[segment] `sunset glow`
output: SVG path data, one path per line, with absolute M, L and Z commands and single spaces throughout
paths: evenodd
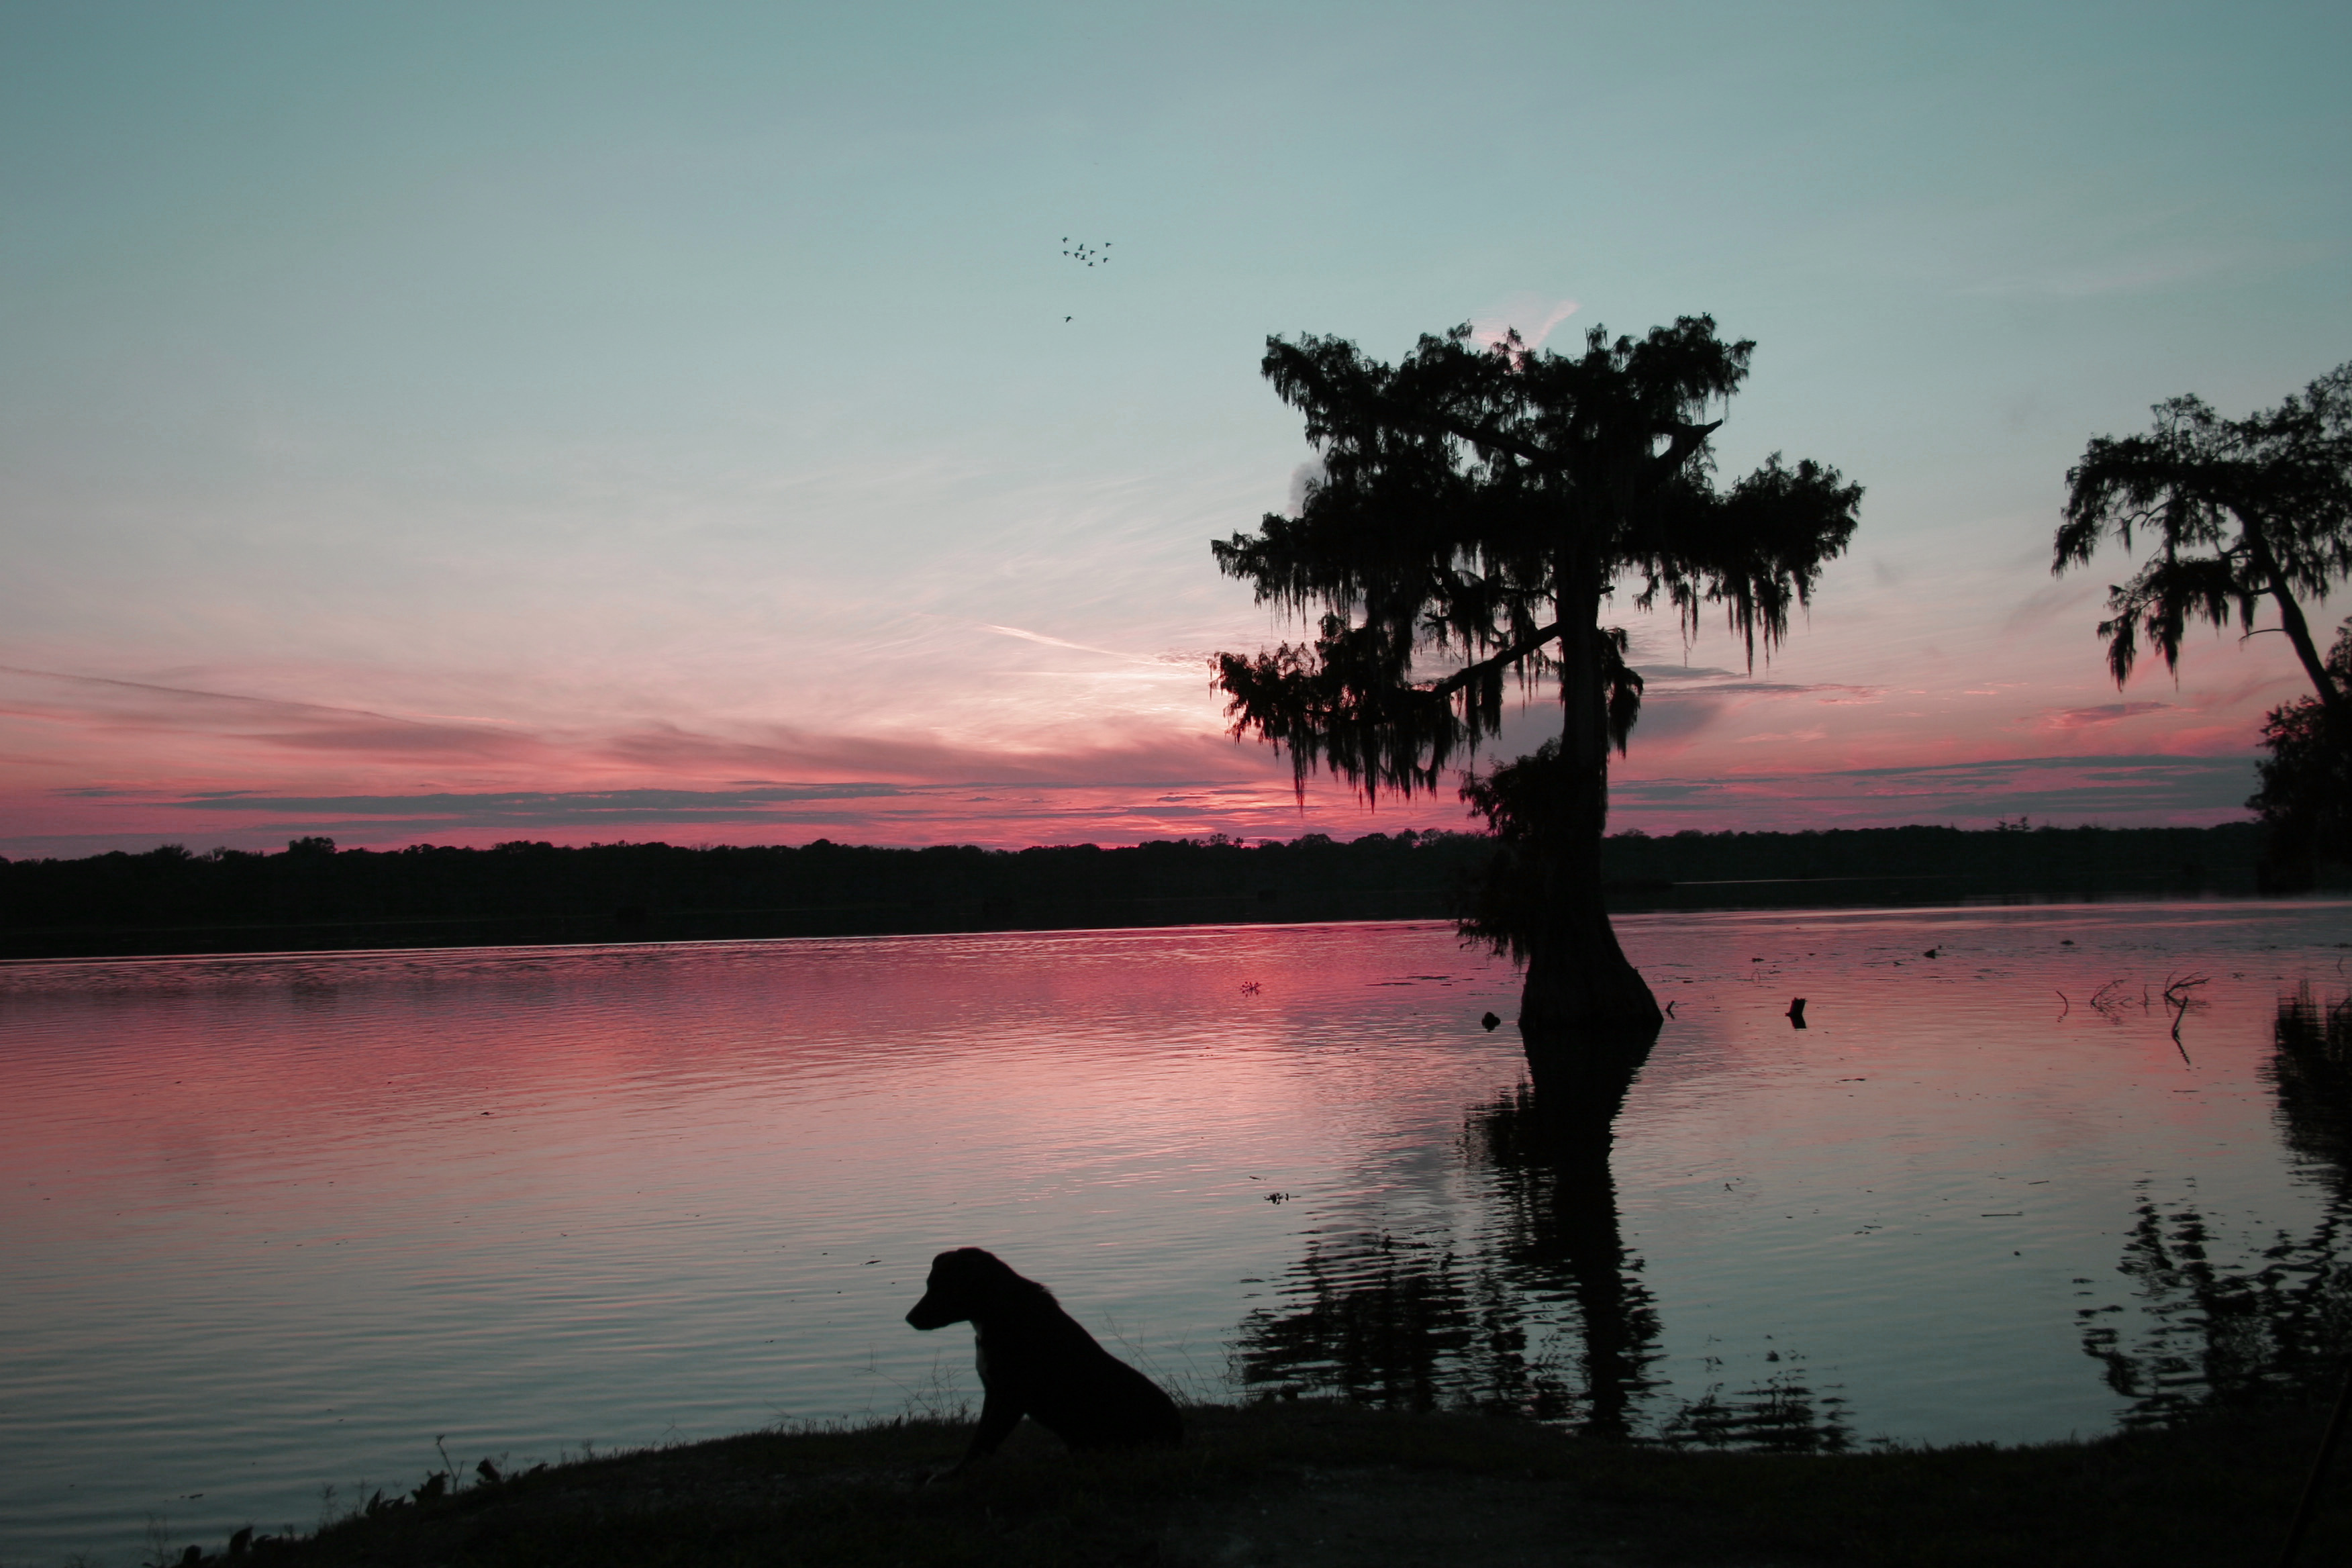
M 2230 415 L 2269 405 L 2348 356 L 2340 17 L 2199 15 L 2124 28 L 2098 10 L 1811 15 L 1464 12 L 1359 29 L 1305 8 L 1210 21 L 1035 11 L 996 21 L 711 6 L 677 20 L 425 6 L 379 14 L 255 5 L 148 12 L 129 30 L 78 7 L 16 9 L 0 21 L 0 855 L 79 855 L 115 847 L 604 841 L 1031 845 L 1469 827 L 1452 789 L 1370 809 L 1325 779 L 1295 802 L 1286 759 L 1227 738 L 1207 658 L 1302 635 L 1215 573 L 1207 544 L 1287 507 L 1310 451 L 1255 367 L 1268 333 L 1338 332 L 1386 357 L 1459 321 L 1566 348 L 1595 323 L 1625 333 L 1699 310 L 1759 347 L 1717 439 L 1726 476 L 1776 450 L 1828 460 L 1867 489 L 1855 542 L 1768 668 L 1708 623 L 1696 641 L 1619 599 L 1650 697 L 1616 783 L 1612 827 L 1656 831 L 1949 823 L 2205 824 L 2242 818 L 2263 712 L 2309 689 L 2283 637 L 2196 635 L 2176 679 L 2154 662 L 2117 691 L 2093 632 L 2121 554 L 2053 582 L 2049 554 L 2066 470 L 2090 436 L 2140 428 L 2154 400 L 2195 390 Z M 1558 727 L 1541 691 L 1496 749 L 1516 755 Z M 1508 94 L 1468 63 L 1503 37 L 1516 63 Z

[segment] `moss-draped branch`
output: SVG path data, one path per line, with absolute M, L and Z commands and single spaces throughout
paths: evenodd
M 2139 538 L 2153 542 L 2154 552 L 2126 582 L 2109 586 L 2106 618 L 2096 626 L 2118 686 L 2129 679 L 2144 639 L 2177 671 L 2182 638 L 2192 621 L 2252 630 L 2263 601 L 2271 602 L 2321 702 L 2338 724 L 2352 729 L 2352 700 L 2319 652 L 2300 600 L 2319 600 L 2352 575 L 2352 363 L 2320 377 L 2274 408 L 2229 421 L 2194 395 L 2154 405 L 2154 426 L 2141 436 L 2095 437 L 2067 476 L 2068 498 L 2053 542 L 2053 575 L 2086 563 L 2109 538 L 2129 552 Z

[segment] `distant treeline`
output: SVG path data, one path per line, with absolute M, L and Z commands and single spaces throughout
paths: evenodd
M 1487 861 L 1492 842 L 1482 835 L 1409 832 L 1338 842 L 1316 833 L 1286 843 L 1180 840 L 1108 849 L 1089 845 L 997 851 L 962 846 L 899 850 L 816 842 L 802 847 L 687 848 L 656 843 L 562 847 L 519 840 L 486 849 L 416 846 L 395 851 L 337 850 L 329 838 L 298 839 L 283 854 L 165 847 L 69 860 L 0 860 L 0 957 L 819 935 L 1444 917 L 1454 913 Z M 1974 831 L 1929 826 L 1793 833 L 1619 834 L 1603 846 L 1612 905 L 1622 910 L 1913 903 L 2256 891 L 2261 829 L 2252 823 L 2201 829 L 2028 828 Z

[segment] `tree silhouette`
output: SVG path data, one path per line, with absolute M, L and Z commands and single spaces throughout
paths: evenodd
M 2256 764 L 2261 787 L 2245 804 L 2261 815 L 2266 830 L 2265 872 L 2276 887 L 2308 886 L 2315 860 L 2352 861 L 2352 741 L 2320 700 L 2305 696 L 2273 709 L 2266 716 L 2262 743 L 2270 755 Z M 2352 617 L 2340 626 L 2325 666 L 2339 690 L 2352 689 Z
M 2234 620 L 2252 633 L 2260 602 L 2268 597 L 2336 733 L 2352 733 L 2352 692 L 2326 667 L 2298 599 L 2324 599 L 2332 586 L 2352 575 L 2352 364 L 2347 363 L 2273 409 L 2226 421 L 2193 395 L 2154 405 L 2155 426 L 2143 436 L 2095 437 L 2070 473 L 2064 519 L 2054 538 L 2053 575 L 2086 563 L 2109 534 L 2129 551 L 2137 533 L 2152 539 L 2157 551 L 2127 582 L 2109 588 L 2110 618 L 2098 625 L 2118 687 L 2129 678 L 2144 634 L 2176 671 L 2181 636 L 2192 617 L 2221 627 Z
M 1861 490 L 1818 463 L 1771 460 L 1723 492 L 1713 485 L 1708 407 L 1745 381 L 1753 343 L 1722 342 L 1703 315 L 1615 342 L 1596 327 L 1577 356 L 1531 350 L 1513 333 L 1490 348 L 1471 344 L 1468 327 L 1430 337 L 1393 367 L 1332 336 L 1269 341 L 1262 372 L 1305 421 L 1322 464 L 1296 517 L 1267 514 L 1259 531 L 1213 545 L 1220 568 L 1293 614 L 1320 613 L 1314 642 L 1214 660 L 1234 731 L 1289 749 L 1297 785 L 1324 765 L 1370 798 L 1432 788 L 1502 723 L 1507 678 L 1526 693 L 1556 678 L 1564 713 L 1560 738 L 1475 802 L 1504 830 L 1512 852 L 1496 870 L 1513 888 L 1465 927 L 1527 963 L 1523 1031 L 1655 1030 L 1658 1006 L 1620 948 L 1601 904 L 1600 858 L 1610 747 L 1622 751 L 1638 715 L 1643 679 L 1626 662 L 1627 635 L 1600 617 L 1622 584 L 1640 609 L 1666 601 L 1694 635 L 1707 606 L 1722 606 L 1752 666 L 1759 639 L 1769 652 L 1853 530 Z

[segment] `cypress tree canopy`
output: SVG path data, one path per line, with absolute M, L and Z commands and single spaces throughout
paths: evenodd
M 1289 750 L 1298 788 L 1319 764 L 1371 797 L 1427 788 L 1500 727 L 1506 687 L 1557 677 L 1567 712 L 1562 746 L 1574 766 L 1604 770 L 1610 744 L 1622 751 L 1639 714 L 1643 679 L 1626 662 L 1627 634 L 1598 624 L 1604 604 L 1624 590 L 1638 609 L 1671 605 L 1688 636 L 1718 606 L 1753 664 L 1759 643 L 1770 649 L 1854 528 L 1861 489 L 1818 462 L 1771 459 L 1726 489 L 1715 485 L 1707 415 L 1748 376 L 1753 342 L 1720 341 L 1712 318 L 1696 315 L 1635 340 L 1592 329 L 1580 355 L 1529 349 L 1514 332 L 1492 347 L 1473 343 L 1468 326 L 1423 339 L 1393 366 L 1336 337 L 1270 338 L 1262 371 L 1286 402 L 1300 411 L 1322 464 L 1296 517 L 1267 514 L 1259 531 L 1213 544 L 1221 570 L 1254 584 L 1258 601 L 1318 618 L 1314 641 L 1213 661 L 1237 738 L 1249 733 Z

